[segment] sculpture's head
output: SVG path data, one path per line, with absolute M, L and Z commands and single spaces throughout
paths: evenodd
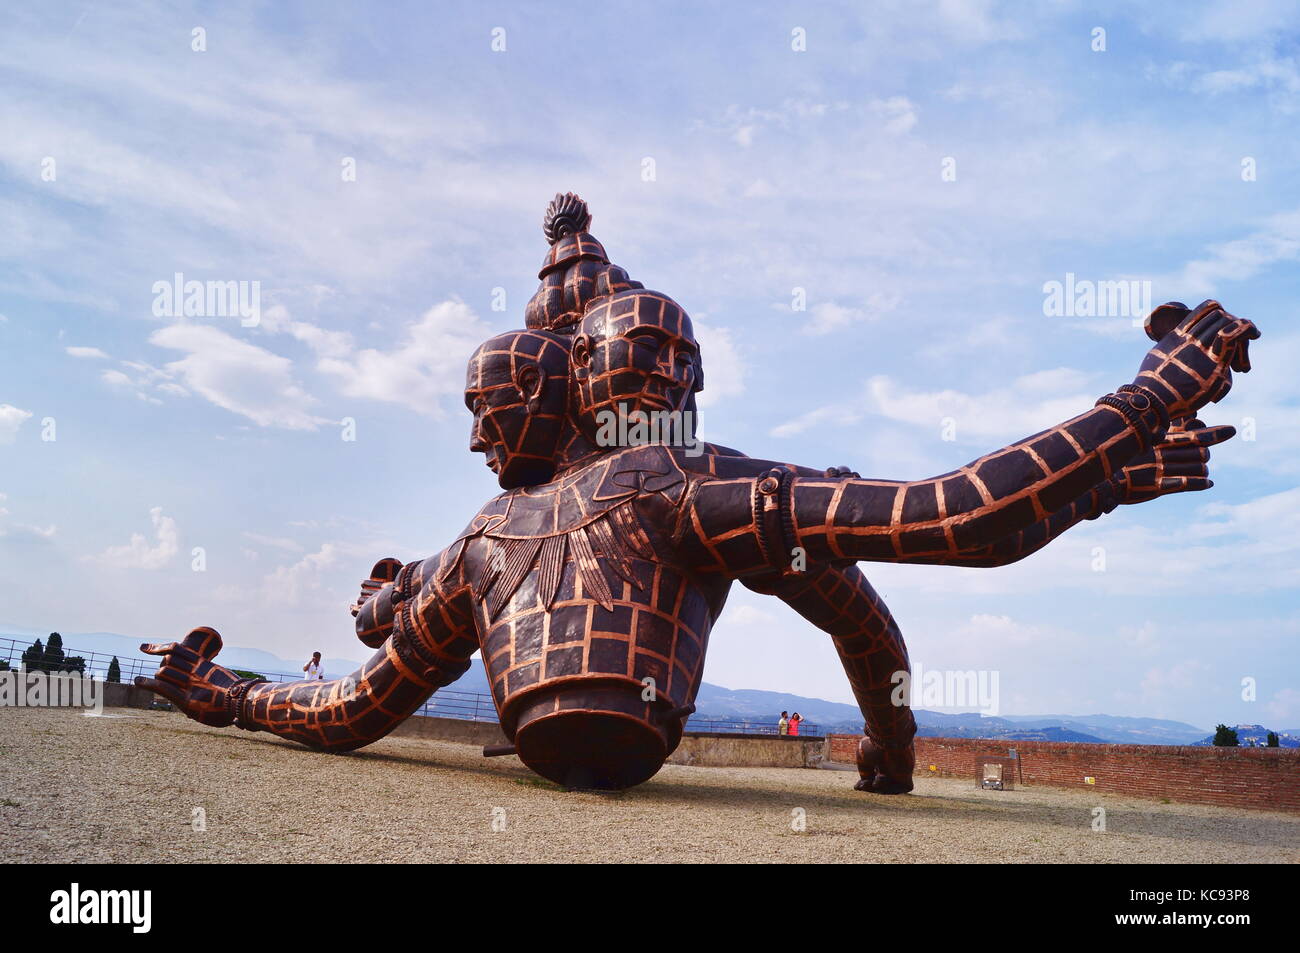
M 487 466 L 495 471 L 500 487 L 507 489 L 547 482 L 554 475 L 558 441 L 567 424 L 569 353 L 567 340 L 545 330 L 523 330 L 504 333 L 488 340 L 475 351 L 468 364 L 464 403 L 474 415 L 470 451 L 484 453 Z
M 590 232 L 591 215 L 587 204 L 574 193 L 556 194 L 546 211 L 543 221 L 543 229 L 550 247 L 539 274 L 542 283 L 525 308 L 525 326 L 531 329 L 553 330 L 565 334 L 572 334 L 583 313 L 593 300 L 624 290 L 643 287 L 640 283 L 631 280 L 624 269 L 610 262 L 602 245 Z
M 598 435 L 607 414 L 678 412 L 694 409 L 694 392 L 703 387 L 699 349 L 688 314 L 674 301 L 659 292 L 630 289 L 597 301 L 584 315 L 575 334 L 571 350 L 572 403 L 577 428 L 594 445 L 601 444 Z

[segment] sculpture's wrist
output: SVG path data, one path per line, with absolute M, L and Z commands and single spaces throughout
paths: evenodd
M 438 688 L 454 681 L 470 668 L 470 659 L 450 659 L 420 636 L 420 627 L 416 621 L 414 604 L 408 601 L 399 606 L 393 624 L 389 643 L 397 657 L 412 673 Z
M 250 691 L 256 685 L 268 683 L 266 679 L 258 678 L 246 678 L 240 680 L 226 690 L 226 706 L 231 722 L 243 730 L 260 730 L 258 726 L 251 721 Z
M 1150 389 L 1140 384 L 1130 384 L 1119 388 L 1117 392 L 1100 397 L 1095 405 L 1108 407 L 1123 416 L 1137 434 L 1143 451 L 1148 450 L 1162 440 L 1170 424 L 1170 412 L 1164 401 Z

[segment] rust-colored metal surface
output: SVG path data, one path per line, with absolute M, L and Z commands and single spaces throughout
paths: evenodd
M 326 750 L 354 749 L 380 738 L 468 667 L 472 653 L 481 652 L 503 729 L 525 765 L 569 787 L 619 789 L 648 780 L 676 747 L 701 682 L 709 637 L 734 582 L 781 599 L 832 638 L 864 717 L 857 789 L 880 794 L 900 794 L 912 788 L 914 719 L 896 684 L 910 666 L 899 626 L 855 563 L 877 561 L 996 567 L 1025 558 L 1082 520 L 1167 494 L 1208 488 L 1209 447 L 1233 436 L 1231 427 L 1205 427 L 1195 413 L 1228 393 L 1233 371 L 1246 372 L 1255 326 L 1208 300 L 1193 310 L 1174 302 L 1153 311 L 1147 330 L 1155 342 L 1133 380 L 1081 415 L 934 478 L 905 482 L 863 478 L 846 468 L 815 469 L 755 458 L 695 439 L 695 396 L 703 387 L 704 361 L 687 312 L 674 300 L 631 280 L 590 233 L 591 215 L 581 198 L 558 195 L 543 218 L 549 249 L 522 329 L 494 336 L 469 361 L 464 400 L 474 419 L 470 445 L 494 471 L 504 492 L 481 507 L 450 546 L 425 560 L 377 562 L 354 607 L 358 637 L 377 652 L 356 674 L 332 681 L 274 685 L 240 678 L 215 662 L 221 636 L 200 627 L 180 642 L 143 647 L 163 659 L 156 677 L 138 680 L 204 723 L 269 731 Z

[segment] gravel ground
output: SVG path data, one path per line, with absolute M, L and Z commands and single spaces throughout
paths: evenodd
M 886 798 L 853 792 L 851 771 L 667 766 L 649 782 L 620 794 L 568 793 L 532 775 L 514 758 L 483 759 L 476 747 L 411 738 L 391 738 L 349 755 L 322 755 L 267 735 L 207 728 L 173 713 L 116 709 L 96 718 L 71 710 L 1 709 L 0 719 L 0 862 L 182 862 L 385 861 L 408 862 L 614 861 L 725 862 L 1300 862 L 1300 816 L 1164 803 L 1047 788 L 985 793 L 966 781 L 922 777 L 912 796 Z M 1107 833 L 1092 831 L 1092 809 L 1104 806 Z M 191 820 L 199 807 L 206 815 L 206 831 L 196 831 Z M 800 810 L 806 830 L 791 829 Z

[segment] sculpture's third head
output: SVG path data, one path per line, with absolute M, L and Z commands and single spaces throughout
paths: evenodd
M 474 415 L 470 449 L 485 454 L 487 464 L 497 475 L 499 485 L 506 489 L 544 483 L 554 475 L 557 444 L 567 420 L 569 352 L 567 340 L 544 330 L 511 331 L 491 338 L 475 351 L 468 364 L 464 403 Z

